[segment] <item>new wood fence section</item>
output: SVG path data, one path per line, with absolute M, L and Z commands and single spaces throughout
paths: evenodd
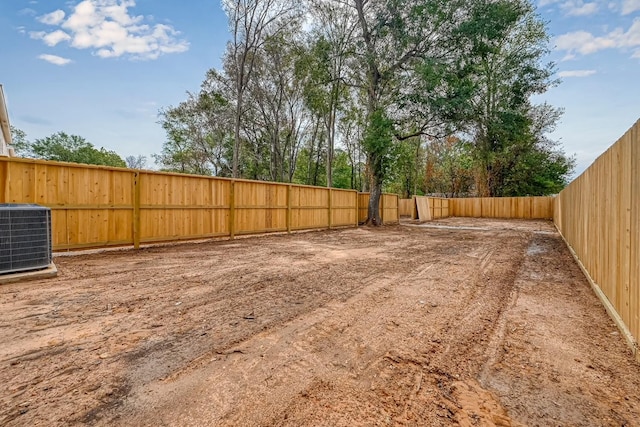
M 640 337 L 640 120 L 627 133 L 603 154 L 580 176 L 561 192 L 556 199 L 554 221 L 558 229 L 574 252 L 591 279 L 592 284 L 614 318 L 628 334 L 627 338 L 635 348 Z
M 411 199 L 399 199 L 399 205 L 398 203 L 399 211 L 399 216 L 402 217 L 413 217 L 413 213 L 415 209 L 415 202 L 413 198 Z
M 527 219 L 553 219 L 553 197 L 516 197 L 494 198 L 446 198 L 428 197 L 429 205 L 432 219 L 451 217 L 502 218 Z M 399 204 L 400 216 L 408 216 L 417 219 L 415 199 L 400 199 Z
M 432 219 L 446 218 L 450 216 L 450 208 L 451 200 L 449 199 L 432 197 L 428 197 L 429 201 L 429 206 Z
M 399 222 L 399 209 L 398 205 L 399 201 L 399 196 L 395 194 L 383 193 L 380 198 L 379 212 L 381 219 L 384 223 L 390 224 Z M 368 217 L 368 206 L 370 198 L 369 193 L 358 193 L 359 217 L 359 223 L 362 223 L 366 221 Z
M 24 159 L 0 157 L 0 203 L 34 203 L 52 208 L 52 234 L 54 250 L 64 250 L 150 243 L 223 236 L 232 238 L 236 235 L 350 226 L 356 227 L 362 218 L 363 207 L 366 221 L 366 204 L 358 206 L 359 201 L 368 203 L 368 194 L 353 190 L 331 189 L 289 184 L 251 181 L 145 171 Z M 397 195 L 384 194 L 381 204 L 381 213 L 386 222 L 397 222 Z
M 428 201 L 431 219 L 435 219 L 446 218 L 450 216 L 450 200 L 452 199 L 424 196 L 415 196 L 410 199 L 400 199 L 398 204 L 399 208 L 400 216 L 407 216 L 418 220 L 418 216 L 415 198 L 417 197 L 429 199 Z
M 502 198 L 454 198 L 450 199 L 450 216 L 459 217 L 494 218 L 517 219 L 553 219 L 554 197 L 504 197 Z

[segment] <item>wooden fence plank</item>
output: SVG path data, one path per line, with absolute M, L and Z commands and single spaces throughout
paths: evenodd
M 640 359 L 637 350 L 637 342 L 640 337 L 640 120 L 634 126 L 567 187 L 560 193 L 555 204 L 554 222 L 584 268 L 596 291 Z
M 629 233 L 630 237 L 630 271 L 629 284 L 630 288 L 629 295 L 630 304 L 629 311 L 629 325 L 631 332 L 637 341 L 640 340 L 640 121 L 632 129 L 630 133 L 630 157 L 631 161 L 630 172 L 630 180 L 629 185 L 632 197 L 630 201 L 630 229 Z
M 52 208 L 52 233 L 54 250 L 62 250 L 120 245 L 140 245 L 145 243 L 244 234 L 349 226 L 356 226 L 362 214 L 366 220 L 368 195 L 351 190 L 333 189 L 287 184 L 197 176 L 169 173 L 132 170 L 26 159 L 2 158 L 0 162 L 0 201 L 18 203 L 38 203 Z M 383 194 L 382 199 L 381 214 L 387 222 L 396 222 L 399 216 L 397 195 Z
M 458 217 L 462 217 L 520 219 L 553 219 L 554 197 L 508 197 L 506 198 L 458 198 L 446 199 L 449 204 L 448 210 L 451 216 Z

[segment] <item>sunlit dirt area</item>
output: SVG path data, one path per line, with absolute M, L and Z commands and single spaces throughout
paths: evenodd
M 640 368 L 550 222 L 448 219 L 427 223 L 278 235 L 56 257 L 58 278 L 0 286 L 0 426 L 120 425 L 175 426 L 381 426 L 640 425 Z

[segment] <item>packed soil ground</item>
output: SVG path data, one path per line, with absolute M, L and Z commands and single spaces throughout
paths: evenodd
M 459 426 L 640 425 L 640 368 L 550 222 L 447 219 L 420 226 L 415 224 L 279 235 L 57 257 L 58 278 L 0 286 L 0 426 L 120 425 L 141 426 L 386 426 Z

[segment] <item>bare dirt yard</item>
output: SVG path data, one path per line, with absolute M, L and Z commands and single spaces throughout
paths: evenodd
M 640 425 L 640 368 L 550 222 L 446 219 L 425 226 L 405 225 L 281 235 L 56 257 L 58 278 L 0 286 L 0 426 L 122 425 L 139 426 L 386 426 L 457 426 L 565 426 Z

